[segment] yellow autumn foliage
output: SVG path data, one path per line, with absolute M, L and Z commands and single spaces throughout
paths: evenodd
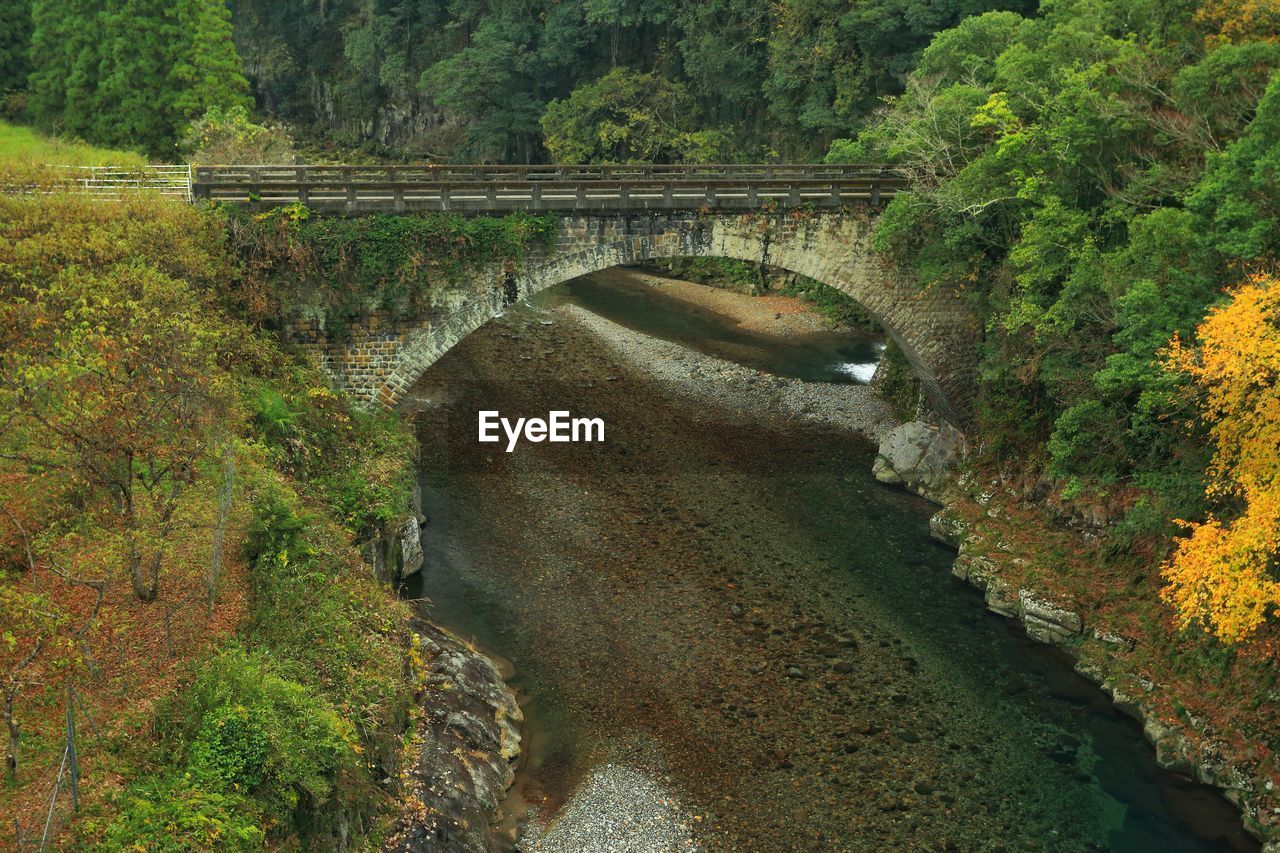
M 1211 46 L 1224 43 L 1238 43 L 1257 40 L 1275 41 L 1280 30 L 1280 0 L 1206 0 L 1197 11 L 1195 20 L 1212 31 L 1205 41 Z
M 1162 569 L 1168 584 L 1162 595 L 1175 609 L 1182 627 L 1198 624 L 1228 644 L 1250 637 L 1270 616 L 1280 616 L 1280 582 L 1276 578 L 1280 552 L 1280 280 L 1258 275 L 1234 292 L 1230 301 L 1212 310 L 1198 328 L 1199 345 L 1192 347 L 1175 339 L 1169 354 L 1169 367 L 1189 375 L 1202 393 L 1201 414 L 1208 426 L 1215 450 L 1206 494 L 1234 510 L 1227 519 L 1211 515 L 1203 523 L 1183 522 L 1189 532 Z

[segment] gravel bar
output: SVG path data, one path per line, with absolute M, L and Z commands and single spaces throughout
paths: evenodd
M 555 306 L 550 313 L 563 314 L 613 349 L 628 366 L 652 376 L 666 391 L 716 406 L 720 412 L 742 422 L 755 422 L 763 414 L 782 415 L 855 431 L 876 442 L 900 423 L 889 405 L 876 396 L 869 385 L 813 382 L 781 377 L 727 361 L 624 327 L 579 306 L 567 304 Z
M 668 783 L 638 769 L 605 763 L 591 771 L 557 815 L 544 829 L 530 823 L 519 846 L 520 850 L 541 853 L 583 853 L 589 851 L 604 853 L 668 853 L 703 850 L 695 839 L 687 812 L 667 787 Z

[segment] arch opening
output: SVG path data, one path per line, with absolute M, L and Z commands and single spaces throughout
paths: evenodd
M 462 339 L 514 303 L 576 278 L 611 268 L 680 257 L 718 257 L 763 264 L 803 275 L 840 291 L 863 307 L 900 349 L 916 373 L 929 404 L 940 417 L 963 430 L 969 419 L 978 326 L 971 307 L 957 294 L 923 289 L 870 249 L 871 219 L 850 214 L 705 216 L 652 213 L 608 216 L 566 216 L 560 223 L 556 245 L 544 255 L 528 259 L 519 270 L 505 269 L 477 277 L 469 291 L 452 295 L 441 312 L 399 337 L 387 365 L 369 388 L 347 380 L 348 388 L 390 408 L 396 406 L 426 369 Z

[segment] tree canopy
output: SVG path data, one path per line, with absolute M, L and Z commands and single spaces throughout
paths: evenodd
M 236 39 L 261 105 L 273 115 L 349 143 L 363 144 L 383 154 L 433 155 L 463 161 L 537 161 L 556 156 L 544 143 L 545 115 L 575 96 L 593 101 L 619 86 L 616 69 L 628 69 L 629 79 L 662 81 L 669 89 L 686 91 L 689 102 L 681 119 L 693 129 L 733 140 L 732 155 L 742 159 L 817 157 L 831 138 L 863 128 L 884 95 L 895 94 L 933 32 L 990 9 L 1031 10 L 1027 0 L 787 0 L 777 3 L 725 0 L 691 3 L 651 0 L 629 4 L 614 0 L 539 0 L 523 6 L 472 0 L 366 3 L 349 0 L 302 4 L 270 0 L 235 0 Z M 657 142 L 638 142 L 636 150 L 649 149 L 676 160 L 682 153 Z M 324 80 L 323 95 L 303 82 L 308 79 Z
M 221 0 L 180 0 L 176 3 L 151 0 L 112 0 L 103 4 L 78 0 L 35 0 L 30 4 L 32 25 L 30 52 L 41 59 L 31 67 L 29 114 L 42 127 L 104 145 L 143 150 L 156 157 L 172 156 L 189 123 L 211 109 L 247 104 L 248 86 L 232 41 L 231 15 Z

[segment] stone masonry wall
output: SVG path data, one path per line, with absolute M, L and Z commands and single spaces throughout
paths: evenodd
M 286 331 L 294 341 L 314 348 L 337 383 L 356 397 L 394 408 L 425 370 L 462 338 L 512 304 L 566 280 L 614 266 L 676 256 L 713 256 L 765 263 L 811 277 L 850 295 L 881 323 L 910 360 L 936 413 L 963 429 L 971 415 L 971 396 L 979 327 L 975 313 L 962 296 L 936 288 L 926 290 L 872 252 L 869 243 L 872 220 L 866 212 L 783 212 L 709 215 L 669 212 L 569 215 L 560 220 L 554 247 L 514 268 L 507 264 L 476 272 L 465 284 L 443 285 L 429 296 L 427 309 L 417 315 L 383 309 L 372 310 L 349 328 L 341 344 L 331 342 L 323 326 L 323 313 L 313 306 L 296 306 Z

